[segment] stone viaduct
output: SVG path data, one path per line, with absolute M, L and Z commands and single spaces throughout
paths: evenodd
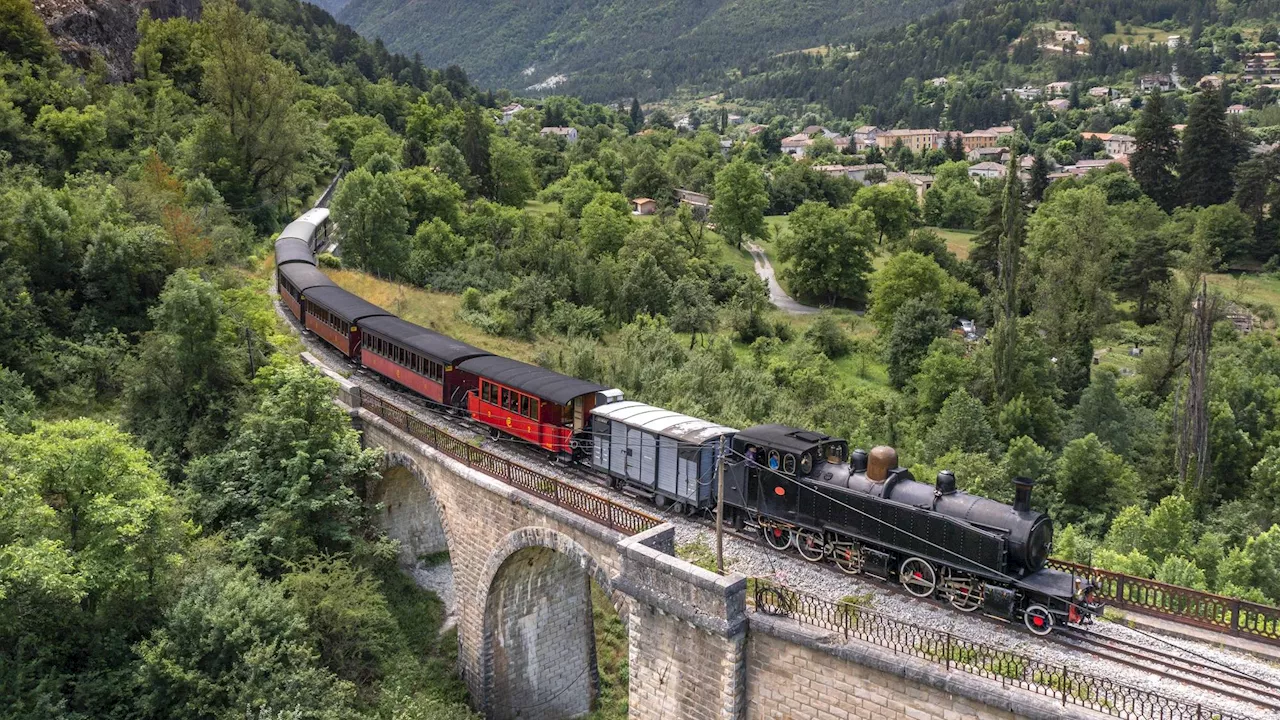
M 747 609 L 746 580 L 741 575 L 718 576 L 674 556 L 674 528 L 666 523 L 635 534 L 611 528 L 505 482 L 429 444 L 369 408 L 378 406 L 357 387 L 305 354 L 303 358 L 339 382 L 338 404 L 349 412 L 366 445 L 384 450 L 384 474 L 369 493 L 390 536 L 400 541 L 401 561 L 410 567 L 422 556 L 448 551 L 454 574 L 460 670 L 476 709 L 487 718 L 559 719 L 583 716 L 591 710 L 597 683 L 590 587 L 592 580 L 610 597 L 627 627 L 629 646 L 629 717 L 635 720 L 679 719 L 702 720 L 857 718 L 910 718 L 924 720 L 1099 717 L 1075 707 L 1061 707 L 1056 701 L 882 649 L 849 645 L 825 632 Z

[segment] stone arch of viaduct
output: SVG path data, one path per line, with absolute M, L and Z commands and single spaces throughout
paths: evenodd
M 366 445 L 384 450 L 384 478 L 369 489 L 368 499 L 379 504 L 387 534 L 401 541 L 401 562 L 412 566 L 421 556 L 449 552 L 456 594 L 459 670 L 478 710 L 488 718 L 569 718 L 587 714 L 596 682 L 589 579 L 606 591 L 628 627 L 630 719 L 878 718 L 1030 718 L 1051 720 L 1098 716 L 952 673 L 939 673 L 936 666 L 876 651 L 839 648 L 832 637 L 746 610 L 746 580 L 740 575 L 722 577 L 674 557 L 674 529 L 669 523 L 629 537 L 499 481 L 427 445 L 360 405 L 362 389 L 303 355 L 340 384 L 338 404 L 348 410 Z

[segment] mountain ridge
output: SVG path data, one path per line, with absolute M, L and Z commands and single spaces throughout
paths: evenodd
M 953 4 L 955 0 L 711 0 L 660 0 L 639 6 L 619 0 L 548 0 L 534 4 L 500 0 L 482 0 L 464 3 L 457 0 L 351 0 L 337 9 L 337 18 L 369 38 L 380 37 L 390 50 L 411 54 L 420 53 L 428 66 L 459 64 L 479 84 L 523 89 L 560 74 L 568 78 L 558 89 L 591 99 L 610 100 L 628 94 L 651 95 L 684 84 L 695 83 L 765 54 L 802 49 L 836 41 L 846 41 Z M 339 5 L 342 0 L 318 0 L 322 6 Z

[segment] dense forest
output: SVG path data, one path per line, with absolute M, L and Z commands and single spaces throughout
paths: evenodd
M 402 108 L 433 89 L 464 102 L 472 89 L 365 42 L 314 8 L 288 0 L 256 4 L 252 15 L 229 2 L 207 1 L 201 22 L 142 20 L 132 83 L 109 84 L 99 61 L 85 71 L 64 64 L 28 0 L 2 0 L 0 6 L 0 627 L 0 714 L 4 718 L 470 718 L 453 666 L 455 636 L 438 634 L 446 611 L 435 596 L 419 591 L 395 564 L 395 549 L 375 527 L 360 496 L 378 464 L 331 401 L 336 388 L 296 361 L 296 340 L 284 333 L 270 304 L 263 264 L 265 236 L 325 185 L 339 166 L 340 128 Z
M 366 36 L 380 38 L 395 51 L 420 54 L 431 65 L 459 64 L 483 86 L 522 88 L 562 75 L 566 82 L 556 90 L 599 101 L 616 101 L 623 93 L 655 99 L 685 84 L 707 79 L 718 80 L 727 69 L 775 53 L 849 39 L 911 19 L 947 4 L 949 0 L 917 0 L 889 2 L 882 0 L 715 0 L 695 3 L 664 0 L 639 5 L 615 0 L 545 0 L 539 2 L 432 0 L 405 3 L 398 0 L 350 0 L 338 12 L 338 17 Z

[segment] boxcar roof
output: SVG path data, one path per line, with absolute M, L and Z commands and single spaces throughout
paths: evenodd
M 316 262 L 308 243 L 302 239 L 289 237 L 282 237 L 275 242 L 275 258 L 277 266 L 292 263 L 304 263 L 315 266 Z
M 302 292 L 306 293 L 313 288 L 326 287 L 336 287 L 336 284 L 314 266 L 303 263 L 290 263 L 279 267 L 280 273 Z
M 369 317 L 361 323 L 365 330 L 377 333 L 387 339 L 440 361 L 447 365 L 454 365 L 464 360 L 492 354 L 445 335 L 409 322 L 394 316 Z
M 577 397 L 608 389 L 597 384 L 564 375 L 543 368 L 502 357 L 493 355 L 470 359 L 460 363 L 459 368 L 518 390 L 561 405 L 567 404 Z
M 815 445 L 833 438 L 823 433 L 783 425 L 774 424 L 756 426 L 740 431 L 737 437 L 739 443 L 756 442 L 774 449 L 799 453 L 810 449 Z
M 735 429 L 653 406 L 633 401 L 625 401 L 598 406 L 592 410 L 594 415 L 667 437 L 682 443 L 699 445 L 726 434 L 736 433 Z
M 387 311 L 339 287 L 333 286 L 323 286 L 314 288 L 306 294 L 307 300 L 323 307 L 350 322 L 358 321 L 369 317 L 391 315 Z
M 324 208 L 317 208 L 309 211 L 287 225 L 280 235 L 281 238 L 291 237 L 310 242 L 314 235 L 316 228 L 324 222 L 329 216 L 329 210 Z

